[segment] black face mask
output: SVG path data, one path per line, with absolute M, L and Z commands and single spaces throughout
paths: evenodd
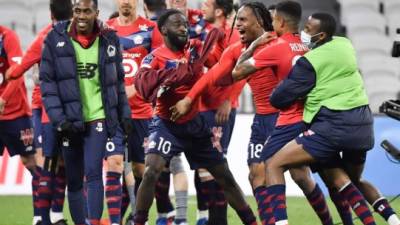
M 168 38 L 171 44 L 177 48 L 177 49 L 182 50 L 186 45 L 188 41 L 188 35 L 184 36 L 177 35 L 177 34 L 173 32 L 168 30 L 167 33 Z

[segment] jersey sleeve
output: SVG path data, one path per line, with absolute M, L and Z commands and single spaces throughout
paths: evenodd
M 17 65 L 15 64 L 20 64 L 22 57 L 22 50 L 20 45 L 20 41 L 16 33 L 12 31 L 9 31 L 4 37 L 4 48 L 7 54 L 7 59 L 10 66 Z
M 235 61 L 232 53 L 232 49 L 228 48 L 222 55 L 221 60 L 216 64 L 199 79 L 191 89 L 187 96 L 193 100 L 200 96 L 204 91 L 206 91 L 208 86 L 212 86 L 216 84 L 219 80 L 224 79 L 227 77 L 231 78 L 231 72 L 233 69 L 235 65 Z
M 156 57 L 152 54 L 149 54 L 145 57 L 144 57 L 141 63 L 141 66 L 139 67 L 144 68 L 157 69 L 159 68 L 158 64 L 157 60 L 158 61 Z
M 249 60 L 250 63 L 259 70 L 267 67 L 271 67 L 277 65 L 279 62 L 280 58 L 278 54 L 280 50 L 276 47 L 267 45 L 266 47 L 265 47 L 257 53 L 252 56 Z
M 22 52 L 20 44 L 19 39 L 15 32 L 11 31 L 9 31 L 4 37 L 4 49 L 7 54 L 8 65 L 9 63 L 10 67 L 21 64 Z M 1 96 L 0 96 L 3 100 L 8 101 L 13 94 L 23 83 L 23 78 L 22 76 L 19 80 L 10 81 L 4 90 Z
M 232 85 L 231 84 L 230 93 L 230 100 L 232 103 L 237 101 L 237 100 L 241 93 L 244 87 L 247 82 L 247 80 L 242 80 L 237 82 Z
M 21 76 L 35 64 L 40 62 L 41 54 L 43 43 L 43 37 L 38 36 L 30 46 L 22 58 L 21 63 L 20 65 L 15 65 L 9 69 L 10 71 L 8 72 L 10 78 L 15 79 Z

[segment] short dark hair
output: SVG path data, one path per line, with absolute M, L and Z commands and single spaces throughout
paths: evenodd
M 169 9 L 165 11 L 160 15 L 159 19 L 158 17 L 157 25 L 160 32 L 161 32 L 162 27 L 164 26 L 170 16 L 175 14 L 179 14 L 184 15 L 180 10 L 174 9 Z
M 290 1 L 285 1 L 277 3 L 275 7 L 275 12 L 283 16 L 287 22 L 291 23 L 291 25 L 296 26 L 298 26 L 301 20 L 302 13 L 302 9 L 301 4 L 295 1 L 292 1 L 288 0 Z
M 327 37 L 331 37 L 335 34 L 336 30 L 336 21 L 334 17 L 330 14 L 326 13 L 315 13 L 311 15 L 311 17 L 320 21 L 320 32 L 324 32 L 329 36 Z
M 155 12 L 159 12 L 163 11 L 167 8 L 165 0 L 144 0 L 144 3 L 149 11 Z
M 242 4 L 241 7 L 249 7 L 253 12 L 259 22 L 261 22 L 263 27 L 265 31 L 273 31 L 272 20 L 270 13 L 266 6 L 261 2 L 260 2 L 254 1 L 256 2 L 250 2 Z
M 272 4 L 268 6 L 267 9 L 270 10 L 275 10 L 276 9 L 276 5 L 274 4 Z
M 234 7 L 233 0 L 215 0 L 215 4 L 217 8 L 222 9 L 224 16 L 227 17 L 231 14 L 234 9 Z
M 71 19 L 73 13 L 72 12 L 72 4 L 71 0 L 50 0 L 50 4 L 49 5 L 51 14 L 52 14 L 55 20 L 59 21 L 63 20 L 67 20 Z

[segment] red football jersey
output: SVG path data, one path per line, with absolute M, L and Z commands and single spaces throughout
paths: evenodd
M 198 54 L 201 48 L 201 42 L 198 40 L 191 40 L 191 44 L 183 50 L 185 51 L 174 52 L 168 48 L 164 45 L 163 45 L 155 50 L 149 55 L 145 57 L 142 63 L 142 67 L 146 67 L 151 68 L 156 70 L 163 69 L 176 68 L 179 63 L 187 63 L 190 58 L 192 54 Z M 193 77 L 193 82 L 189 84 L 182 85 L 172 90 L 169 90 L 162 95 L 161 97 L 157 98 L 156 105 L 155 114 L 162 118 L 169 120 L 171 115 L 170 108 L 176 104 L 180 100 L 185 97 L 195 82 L 199 79 L 202 74 L 200 73 Z M 176 123 L 183 123 L 193 119 L 198 112 L 198 105 L 199 101 L 197 99 L 193 104 L 191 111 L 186 115 L 177 120 Z
M 299 34 L 286 33 L 280 37 L 269 44 L 264 48 L 256 54 L 254 54 L 250 61 L 256 68 L 260 69 L 268 67 L 272 69 L 277 76 L 280 81 L 287 77 L 291 69 L 298 59 L 308 51 L 308 47 L 302 44 Z M 303 113 L 303 101 L 298 101 L 287 109 L 281 110 L 277 122 L 276 126 L 288 125 L 302 121 Z
M 187 12 L 187 17 L 189 24 L 189 37 L 192 39 L 197 39 L 203 41 L 205 40 L 206 32 L 206 28 L 210 26 L 212 26 L 204 20 L 204 17 L 202 11 L 197 9 L 188 9 Z
M 32 43 L 28 48 L 25 54 L 23 55 L 22 60 L 20 65 L 16 65 L 10 68 L 10 76 L 15 78 L 21 76 L 35 64 L 40 63 L 42 50 L 44 40 L 49 32 L 52 30 L 52 24 L 49 24 L 41 30 L 35 39 Z M 36 84 L 33 89 L 32 95 L 31 106 L 32 109 L 39 109 L 43 107 L 41 98 L 40 85 Z M 42 122 L 50 122 L 46 112 L 43 108 L 42 113 Z
M 240 36 L 237 30 L 235 28 L 232 32 L 232 28 L 225 23 L 224 27 L 221 29 L 224 33 L 224 38 L 214 45 L 212 50 L 210 54 L 207 59 L 206 66 L 210 68 L 216 64 L 220 59 L 224 50 L 231 45 L 239 41 Z M 208 91 L 204 93 L 200 105 L 200 111 L 205 111 L 214 110 L 218 108 L 227 98 L 227 91 L 229 94 L 228 87 L 221 87 L 210 85 Z M 231 98 L 231 104 L 232 108 L 237 108 L 239 104 L 238 103 L 238 96 L 235 98 Z M 240 89 L 239 95 L 244 85 L 242 85 L 233 85 Z M 207 27 L 206 31 L 208 34 L 209 29 Z
M 44 29 L 42 29 L 39 33 L 36 38 L 29 47 L 23 57 L 20 65 L 16 65 L 10 68 L 10 77 L 16 78 L 21 76 L 35 64 L 40 63 L 41 55 L 43 44 L 45 38 L 52 28 L 52 24 L 48 24 Z M 32 109 L 40 109 L 42 106 L 41 95 L 40 91 L 40 87 L 37 83 L 34 87 L 32 94 L 32 103 L 31 105 Z
M 0 120 L 12 120 L 22 116 L 31 115 L 31 114 L 27 99 L 27 93 L 23 77 L 8 82 L 4 80 L 4 75 L 7 70 L 11 67 L 21 62 L 22 55 L 22 51 L 20 45 L 19 39 L 15 32 L 10 29 L 0 25 L 0 97 L 6 101 L 5 108 L 3 112 L 0 116 Z
M 120 43 L 123 49 L 123 64 L 125 72 L 125 85 L 130 86 L 134 84 L 134 80 L 140 64 L 143 58 L 147 55 L 154 49 L 160 46 L 163 42 L 162 37 L 155 23 L 140 16 L 130 25 L 126 26 L 120 26 L 117 17 L 106 22 L 112 29 L 116 30 L 120 39 Z M 153 114 L 152 105 L 144 101 L 140 95 L 136 94 L 128 100 L 132 111 L 132 118 L 143 119 L 151 118 Z
M 228 47 L 223 53 L 220 61 L 209 70 L 193 87 L 187 96 L 192 99 L 196 99 L 206 91 L 208 86 L 212 85 L 217 86 L 218 81 L 226 78 L 231 75 L 231 72 L 234 68 L 238 59 L 243 51 L 247 48 L 247 47 L 239 41 Z M 266 67 L 251 75 L 247 80 L 253 94 L 253 100 L 255 104 L 257 114 L 268 114 L 277 112 L 278 110 L 271 106 L 269 101 L 269 97 L 272 91 L 277 85 L 278 81 L 271 68 Z M 232 92 L 226 92 L 233 98 L 237 98 L 241 91 L 246 81 L 245 79 L 230 86 Z M 262 46 L 255 51 L 256 54 L 264 48 Z

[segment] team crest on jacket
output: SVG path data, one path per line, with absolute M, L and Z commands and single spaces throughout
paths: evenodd
M 111 45 L 110 44 L 107 48 L 107 53 L 109 57 L 114 57 L 116 54 L 116 50 L 115 46 Z

